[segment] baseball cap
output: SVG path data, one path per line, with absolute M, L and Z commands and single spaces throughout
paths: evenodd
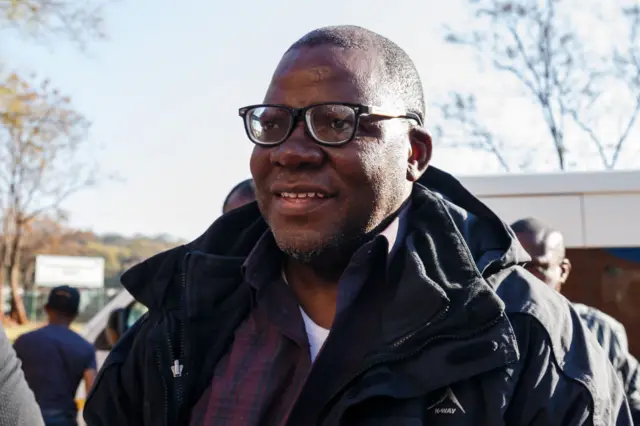
M 78 290 L 67 285 L 64 285 L 53 288 L 49 294 L 47 303 L 47 307 L 66 315 L 73 316 L 77 314 L 78 312 L 80 301 L 80 294 Z

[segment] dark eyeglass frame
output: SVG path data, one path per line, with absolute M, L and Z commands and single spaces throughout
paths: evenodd
M 250 141 L 259 146 L 266 147 L 275 147 L 287 141 L 297 126 L 300 119 L 303 119 L 306 132 L 317 143 L 324 146 L 335 147 L 344 145 L 352 141 L 356 136 L 359 125 L 360 117 L 363 115 L 392 119 L 396 118 L 409 119 L 416 121 L 420 127 L 423 125 L 422 119 L 417 114 L 407 111 L 392 111 L 377 107 L 353 103 L 337 102 L 326 102 L 306 106 L 302 108 L 294 108 L 279 104 L 259 104 L 246 106 L 239 109 L 239 115 L 243 120 L 245 131 Z M 355 121 L 353 133 L 347 140 L 334 143 L 319 140 L 311 129 L 309 111 L 313 108 L 326 105 L 332 105 L 350 107 L 354 112 Z M 272 143 L 266 143 L 258 141 L 252 136 L 250 125 L 248 122 L 248 112 L 255 108 L 276 107 L 288 111 L 291 116 L 291 125 L 285 135 L 280 141 Z

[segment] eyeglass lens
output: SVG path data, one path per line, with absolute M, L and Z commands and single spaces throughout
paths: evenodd
M 346 142 L 352 138 L 356 129 L 356 113 L 352 107 L 338 104 L 316 105 L 306 110 L 304 118 L 308 129 L 312 136 L 320 142 L 328 144 L 338 144 Z M 292 111 L 282 107 L 272 106 L 260 106 L 247 111 L 245 118 L 248 133 L 254 142 L 265 145 L 273 145 L 283 142 L 289 134 L 294 122 Z

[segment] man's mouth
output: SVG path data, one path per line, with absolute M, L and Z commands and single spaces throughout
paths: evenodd
M 311 213 L 328 205 L 335 195 L 320 187 L 298 185 L 290 188 L 274 188 L 273 193 L 275 197 L 275 209 L 281 214 L 291 216 L 303 216 Z
M 318 192 L 283 192 L 275 194 L 282 198 L 293 199 L 311 199 L 316 198 L 320 199 L 329 198 L 325 194 Z

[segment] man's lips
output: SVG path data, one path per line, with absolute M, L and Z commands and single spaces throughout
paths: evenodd
M 270 189 L 273 194 L 287 198 L 329 198 L 336 193 L 321 185 L 311 183 L 297 182 L 292 184 L 282 183 L 271 185 Z
M 273 194 L 274 196 L 274 206 L 277 212 L 284 215 L 306 215 L 329 204 L 335 196 L 324 188 L 312 186 L 303 186 L 299 185 L 295 187 L 285 188 L 274 188 Z
M 282 192 L 276 195 L 282 198 L 293 200 L 315 199 L 319 199 L 330 198 L 323 193 L 319 192 Z

